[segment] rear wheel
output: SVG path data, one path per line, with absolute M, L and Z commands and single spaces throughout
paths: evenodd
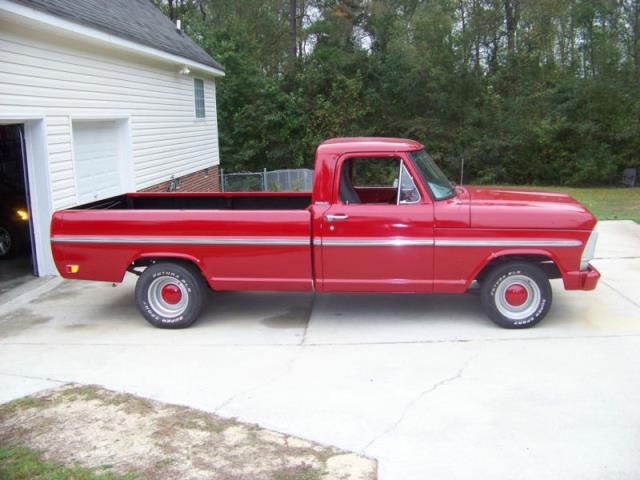
M 153 325 L 160 328 L 175 329 L 188 327 L 196 321 L 200 314 L 205 303 L 207 291 L 207 287 L 200 273 L 194 268 L 175 263 L 159 263 L 146 268 L 137 281 L 135 291 L 136 302 L 139 309 L 146 320 Z
M 552 301 L 552 290 L 548 279 L 544 271 L 535 265 L 523 263 L 509 263 L 493 269 L 484 279 L 481 286 L 481 302 L 488 316 L 497 324 L 504 328 L 517 329 L 534 326 L 544 318 L 548 312 Z

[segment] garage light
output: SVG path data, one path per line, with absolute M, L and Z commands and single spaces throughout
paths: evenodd
M 15 211 L 17 212 L 16 213 L 19 218 L 24 221 L 28 221 L 29 219 L 29 214 L 27 210 L 23 209 L 19 209 Z

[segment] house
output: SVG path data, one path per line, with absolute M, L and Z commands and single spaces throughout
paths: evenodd
M 215 80 L 224 75 L 224 69 L 148 0 L 0 0 L 0 138 L 19 139 L 15 144 L 21 147 L 29 211 L 35 273 L 42 275 L 57 274 L 51 258 L 48 236 L 50 219 L 53 211 L 132 191 L 203 190 L 215 191 L 218 187 L 218 139 L 216 113 Z

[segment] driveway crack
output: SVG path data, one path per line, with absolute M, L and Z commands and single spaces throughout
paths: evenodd
M 54 383 L 67 384 L 72 382 L 65 380 L 57 379 L 49 377 L 43 377 L 30 375 L 14 374 L 15 373 L 0 372 L 0 376 L 6 376 L 26 379 L 46 381 Z
M 417 404 L 424 398 L 433 393 L 445 385 L 456 381 L 460 379 L 472 361 L 479 355 L 477 353 L 466 360 L 462 366 L 452 375 L 436 382 L 419 393 L 416 397 L 409 401 L 402 411 L 399 417 L 384 430 L 372 439 L 360 450 L 362 454 L 365 454 L 368 449 L 383 437 L 394 431 L 401 424 L 412 409 Z
M 640 304 L 639 304 L 635 301 L 605 281 L 601 279 L 600 282 L 602 283 L 609 288 L 636 307 L 640 308 Z
M 240 397 L 256 392 L 271 384 L 276 382 L 290 373 L 295 363 L 302 353 L 305 348 L 300 348 L 286 363 L 283 370 L 277 374 L 254 386 L 243 390 L 230 396 L 214 408 L 214 412 L 218 412 Z

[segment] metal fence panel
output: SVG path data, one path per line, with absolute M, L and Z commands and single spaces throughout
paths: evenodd
M 220 183 L 222 191 L 232 192 L 251 191 L 297 192 L 311 192 L 313 185 L 313 170 L 309 169 L 282 169 L 282 170 L 240 173 L 226 173 L 222 170 Z
M 240 192 L 263 191 L 263 173 L 230 173 L 232 174 L 222 173 L 221 176 L 221 186 L 223 191 L 230 192 Z
M 313 170 L 307 169 L 285 169 L 281 170 L 277 170 L 266 173 L 266 183 L 268 191 L 310 192 L 312 190 L 313 178 Z

